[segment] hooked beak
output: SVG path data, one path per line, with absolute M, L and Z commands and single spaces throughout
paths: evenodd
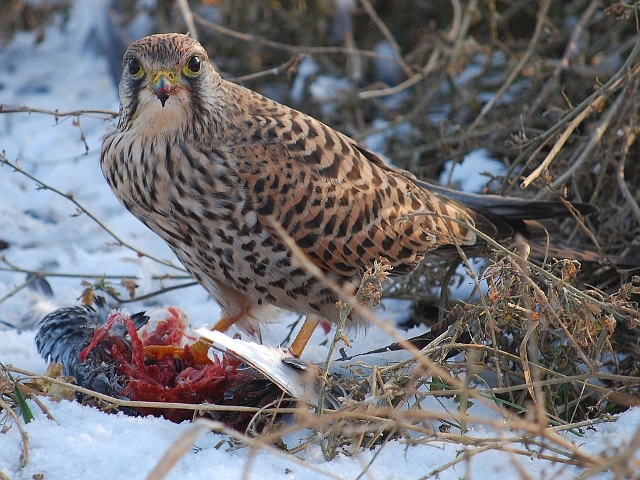
M 173 72 L 161 70 L 163 71 L 154 72 L 151 76 L 150 88 L 160 101 L 163 107 L 171 94 L 180 84 L 176 81 L 176 76 Z

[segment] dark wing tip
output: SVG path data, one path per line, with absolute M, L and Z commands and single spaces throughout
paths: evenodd
M 560 201 L 539 201 L 515 197 L 506 197 L 495 195 L 482 195 L 454 190 L 420 181 L 416 181 L 417 185 L 427 190 L 436 192 L 453 199 L 472 209 L 479 211 L 484 215 L 490 213 L 511 220 L 535 220 L 551 218 L 562 218 L 571 216 L 571 207 L 583 215 L 593 214 L 599 211 L 598 207 L 592 204 L 578 203 L 568 205 Z

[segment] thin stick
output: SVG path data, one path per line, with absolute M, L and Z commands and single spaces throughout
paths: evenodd
M 146 478 L 148 480 L 162 480 L 167 474 L 184 455 L 188 451 L 191 446 L 201 435 L 210 430 L 219 433 L 227 435 L 247 445 L 253 449 L 260 449 L 278 457 L 282 458 L 298 466 L 326 476 L 331 479 L 342 480 L 345 478 L 330 471 L 325 470 L 314 464 L 309 462 L 305 462 L 270 445 L 264 439 L 258 438 L 253 438 L 246 436 L 226 427 L 223 423 L 205 419 L 197 419 L 188 427 L 165 453 L 162 458 Z
M 193 14 L 188 4 L 187 0 L 177 0 L 177 4 L 187 28 L 189 36 L 198 42 L 198 35 L 196 27 L 194 21 Z
M 400 47 L 395 39 L 387 27 L 377 13 L 369 1 L 370 0 L 360 0 L 365 10 L 369 16 L 389 43 L 393 49 L 398 62 L 405 72 L 406 76 L 412 77 L 413 75 L 412 69 L 407 65 L 403 58 Z
M 623 88 L 614 102 L 609 108 L 606 113 L 598 124 L 595 130 L 590 136 L 588 142 L 582 150 L 579 157 L 574 161 L 570 167 L 551 183 L 550 188 L 555 191 L 562 186 L 584 163 L 589 158 L 591 158 L 591 153 L 609 127 L 623 102 L 628 98 L 625 90 Z
M 520 73 L 533 54 L 536 46 L 543 30 L 543 26 L 545 22 L 547 13 L 551 4 L 551 0 L 542 0 L 541 4 L 539 8 L 534 33 L 530 41 L 526 51 L 516 66 L 510 73 L 505 81 L 487 104 L 485 104 L 481 111 L 471 124 L 465 131 L 473 131 L 490 110 L 491 110 Z
M 291 45 L 266 39 L 260 36 L 247 34 L 230 29 L 221 25 L 215 24 L 203 18 L 196 13 L 194 16 L 195 21 L 199 24 L 220 33 L 246 42 L 259 43 L 271 48 L 297 53 L 311 54 L 320 53 L 329 53 L 356 54 L 368 57 L 379 58 L 398 63 L 400 63 L 399 59 L 372 51 L 345 47 L 308 47 Z
M 4 152 L 0 152 L 0 164 L 4 164 L 12 168 L 16 172 L 25 176 L 36 183 L 40 189 L 49 190 L 66 199 L 73 203 L 81 212 L 85 214 L 99 226 L 120 245 L 135 252 L 140 256 L 144 256 L 159 263 L 183 272 L 187 272 L 184 268 L 176 266 L 171 262 L 146 253 L 138 249 L 126 242 L 109 229 L 106 225 L 95 216 L 86 208 L 75 199 L 72 194 L 66 194 L 55 188 L 45 183 L 33 175 L 23 170 L 19 165 L 8 160 Z
M 638 225 L 640 225 L 640 208 L 629 188 L 625 179 L 625 175 L 624 170 L 626 161 L 630 148 L 635 142 L 637 135 L 637 128 L 629 127 L 627 132 L 623 154 L 619 162 L 617 172 L 617 183 L 626 201 L 629 206 Z
M 576 129 L 595 109 L 590 103 L 577 117 L 576 116 L 569 124 L 543 161 L 535 170 L 526 177 L 521 184 L 521 188 L 526 188 L 546 170 L 563 147 L 566 142 Z M 596 101 L 599 106 L 604 99 L 601 95 Z M 544 142 L 540 145 L 539 150 L 543 147 L 545 143 Z
M 0 113 L 39 113 L 51 115 L 55 117 L 56 123 L 60 117 L 77 116 L 88 114 L 95 114 L 104 115 L 113 118 L 118 117 L 119 112 L 110 110 L 92 109 L 75 110 L 69 111 L 64 111 L 45 109 L 26 106 L 16 107 L 9 106 L 5 104 L 0 104 Z
M 12 263 L 4 256 L 0 256 L 0 262 L 7 264 L 10 267 L 0 267 L 0 271 L 24 273 L 30 275 L 34 275 L 43 278 L 48 277 L 71 278 L 76 278 L 113 279 L 127 279 L 137 280 L 141 279 L 137 275 L 119 274 L 109 275 L 90 273 L 63 273 L 44 270 L 42 271 L 23 268 L 19 267 Z M 180 280 L 191 279 L 192 277 L 188 275 L 154 275 L 150 278 L 154 280 Z
M 28 464 L 29 458 L 28 440 L 28 436 L 17 415 L 13 409 L 3 400 L 0 394 L 0 405 L 1 409 L 8 413 L 14 420 L 15 424 L 19 430 L 22 440 L 22 453 L 20 459 L 20 467 L 23 468 Z

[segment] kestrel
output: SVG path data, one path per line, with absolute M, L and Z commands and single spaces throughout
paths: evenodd
M 290 350 L 299 356 L 320 319 L 338 322 L 337 299 L 328 287 L 297 263 L 279 232 L 285 231 L 307 258 L 336 283 L 358 283 L 361 273 L 376 260 L 387 258 L 396 275 L 412 272 L 426 254 L 449 245 L 472 246 L 479 242 L 473 227 L 493 236 L 513 220 L 569 215 L 560 203 L 534 203 L 519 199 L 463 194 L 420 182 L 409 172 L 388 166 L 378 156 L 351 139 L 311 117 L 222 78 L 209 62 L 206 50 L 195 40 L 182 34 L 151 35 L 133 43 L 125 52 L 119 89 L 121 104 L 117 129 L 105 137 L 101 152 L 101 165 L 105 178 L 121 203 L 168 244 L 187 269 L 220 305 L 224 315 L 214 328 L 223 331 L 235 324 L 248 331 L 257 331 L 269 305 L 308 315 L 304 326 Z M 361 326 L 365 320 L 353 314 L 348 326 Z M 585 214 L 593 210 L 589 205 L 579 207 Z

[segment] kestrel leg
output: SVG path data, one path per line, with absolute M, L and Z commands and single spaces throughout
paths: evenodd
M 225 332 L 236 323 L 243 317 L 243 315 L 235 316 L 230 316 L 224 313 L 223 313 L 221 317 L 211 330 L 221 332 Z
M 289 350 L 296 357 L 300 357 L 310 338 L 321 320 L 321 318 L 312 314 L 308 314 L 301 329 L 296 337 Z
M 210 363 L 208 356 L 210 345 L 202 340 L 198 340 L 190 346 L 190 351 L 194 356 L 195 359 L 201 363 Z M 221 317 L 211 330 L 222 332 L 226 332 L 231 327 L 244 317 L 245 313 L 244 311 L 239 315 L 235 316 L 231 316 L 225 313 L 223 313 Z
M 178 347 L 170 345 L 152 345 L 144 347 L 144 353 L 147 358 L 151 358 L 157 360 L 162 360 L 168 358 L 181 359 L 184 351 L 182 347 Z M 198 340 L 189 346 L 189 351 L 193 356 L 196 363 L 201 364 L 210 364 L 212 363 L 208 356 L 210 345 L 202 340 Z M 236 316 L 230 316 L 223 313 L 220 319 L 211 330 L 224 332 L 240 320 L 244 316 L 244 311 L 242 315 Z

